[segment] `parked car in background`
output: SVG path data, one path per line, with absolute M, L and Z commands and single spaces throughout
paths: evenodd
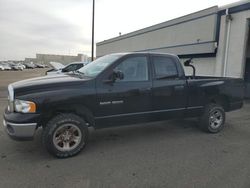
M 23 66 L 19 63 L 15 63 L 11 61 L 7 63 L 12 69 L 13 70 L 23 70 Z
M 39 68 L 45 68 L 47 66 L 44 64 L 40 63 L 36 63 L 36 67 Z
M 0 70 L 3 71 L 4 70 L 4 66 L 0 64 Z
M 24 63 L 24 65 L 25 65 L 27 69 L 34 69 L 36 67 L 33 62 L 28 62 L 30 63 Z
M 10 65 L 7 63 L 2 63 L 2 65 L 4 68 L 4 70 L 11 70 L 12 69 Z
M 87 64 L 86 62 L 74 62 L 69 64 L 65 66 L 63 64 L 56 62 L 50 62 L 50 63 L 53 68 L 53 69 L 48 70 L 46 73 L 46 75 L 53 75 L 65 73 L 76 71 L 81 68 Z
M 23 67 L 24 70 L 26 67 L 23 63 L 19 63 L 19 65 Z
M 15 70 L 21 70 L 21 72 L 24 68 L 22 64 L 18 63 L 18 64 L 11 65 L 12 69 Z

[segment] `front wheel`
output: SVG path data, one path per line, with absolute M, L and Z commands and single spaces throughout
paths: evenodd
M 218 104 L 212 104 L 214 103 L 210 104 L 209 104 L 205 107 L 203 115 L 200 118 L 200 125 L 202 129 L 203 130 L 210 133 L 217 133 L 223 129 L 224 128 L 225 120 L 225 112 L 223 108 L 223 107 Z
M 85 121 L 80 117 L 74 114 L 60 114 L 49 121 L 47 125 L 44 129 L 42 138 L 44 146 L 45 146 L 49 153 L 59 158 L 65 158 L 73 156 L 79 153 L 85 146 L 87 142 L 88 136 L 88 128 L 86 125 Z

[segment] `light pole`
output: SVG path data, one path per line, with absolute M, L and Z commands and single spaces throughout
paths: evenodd
M 93 0 L 93 10 L 92 14 L 93 12 L 92 17 L 92 44 L 91 59 L 93 62 L 94 58 L 94 25 L 95 11 L 95 0 Z

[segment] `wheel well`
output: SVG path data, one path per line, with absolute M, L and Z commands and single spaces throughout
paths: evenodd
M 229 100 L 227 96 L 223 95 L 220 95 L 216 96 L 212 96 L 214 97 L 210 98 L 209 103 L 213 103 L 221 105 L 224 109 L 226 111 L 230 110 L 229 109 Z
M 89 109 L 84 106 L 80 105 L 69 105 L 65 106 L 59 106 L 45 113 L 44 114 L 41 119 L 41 123 L 40 123 L 43 127 L 47 124 L 49 120 L 59 114 L 64 113 L 71 113 L 75 114 L 79 116 L 85 120 L 89 127 L 92 126 L 94 127 L 95 123 L 93 114 Z

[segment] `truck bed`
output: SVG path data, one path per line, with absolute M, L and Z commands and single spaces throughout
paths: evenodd
M 235 80 L 233 79 L 239 80 L 243 80 L 239 78 L 226 77 L 222 77 L 210 76 L 197 76 L 193 77 L 192 75 L 187 75 L 189 76 L 185 76 L 187 80 L 201 80 L 199 79 L 205 80 L 209 79 L 209 80 L 213 79 L 211 80 L 219 80 L 217 79 L 222 80 Z
M 201 76 L 186 76 L 187 83 L 188 87 L 188 106 L 197 105 L 204 103 L 205 104 L 207 99 L 208 100 L 216 96 L 217 96 L 220 101 L 223 97 L 223 103 L 228 104 L 224 107 L 226 111 L 230 111 L 236 109 L 240 106 L 242 106 L 242 102 L 244 97 L 244 83 L 242 79 L 238 78 L 223 77 Z

